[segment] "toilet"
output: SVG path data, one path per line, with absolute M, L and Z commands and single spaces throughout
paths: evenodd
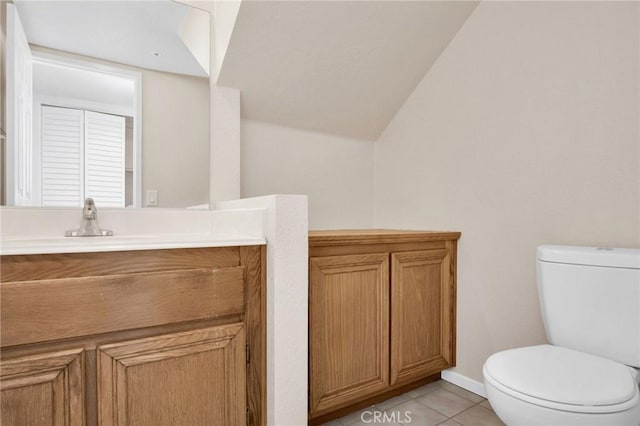
M 544 245 L 537 249 L 537 280 L 542 316 L 549 344 L 512 349 L 496 353 L 489 357 L 483 367 L 484 382 L 488 400 L 498 417 L 509 426 L 531 425 L 640 426 L 640 250 Z

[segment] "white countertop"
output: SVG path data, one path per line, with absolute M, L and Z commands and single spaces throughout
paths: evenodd
M 266 244 L 266 240 L 262 238 L 215 233 L 197 233 L 192 234 L 160 234 L 130 235 L 103 237 L 63 237 L 41 238 L 0 238 L 0 255 L 8 255 L 43 254 L 62 253 L 99 252 L 187 248 L 262 245 Z
M 187 248 L 257 245 L 267 244 L 264 235 L 264 218 L 265 210 L 260 208 L 246 208 L 219 210 L 158 209 L 102 209 L 99 214 L 99 227 L 114 231 L 114 236 L 104 237 L 64 237 L 64 231 L 79 228 L 82 210 L 71 208 L 0 207 L 1 230 L 0 237 L 0 255 L 7 255 L 98 252 Z

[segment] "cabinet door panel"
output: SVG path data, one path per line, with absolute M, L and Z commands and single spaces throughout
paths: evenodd
M 1 419 L 0 424 L 8 426 L 20 426 L 24 425 L 35 426 L 43 425 L 66 426 L 80 426 L 84 424 L 84 353 L 81 348 L 22 357 L 3 361 L 0 368 L 1 374 Z
M 407 383 L 435 373 L 451 365 L 452 361 L 451 331 L 452 325 L 452 305 L 453 291 L 450 276 L 450 256 L 448 250 L 427 250 L 423 251 L 396 253 L 392 253 L 391 306 L 391 385 Z
M 362 399 L 387 387 L 389 383 L 389 332 L 388 328 L 389 300 L 388 254 L 354 255 L 310 258 L 310 374 L 311 412 L 315 413 Z
M 116 425 L 171 426 L 180 424 L 189 425 L 244 425 L 246 420 L 246 382 L 245 333 L 243 324 L 227 325 L 106 345 L 98 347 L 98 413 L 100 425 Z

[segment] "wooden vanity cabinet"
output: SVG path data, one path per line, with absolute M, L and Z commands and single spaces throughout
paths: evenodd
M 378 230 L 358 230 L 354 231 L 312 231 L 309 235 L 309 416 L 311 424 L 317 424 L 438 378 L 441 370 L 455 365 L 456 250 L 459 232 L 425 232 Z
M 95 253 L 5 256 L 1 257 L 2 283 L 0 390 L 1 425 L 150 425 L 262 425 L 266 423 L 265 410 L 265 250 L 263 246 L 159 250 Z

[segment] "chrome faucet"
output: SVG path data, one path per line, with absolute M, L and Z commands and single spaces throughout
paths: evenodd
M 65 234 L 66 237 L 77 237 L 100 236 L 112 236 L 114 231 L 108 230 L 103 230 L 98 226 L 97 217 L 97 209 L 94 200 L 91 198 L 86 198 L 83 209 L 81 224 L 79 229 L 66 231 Z

